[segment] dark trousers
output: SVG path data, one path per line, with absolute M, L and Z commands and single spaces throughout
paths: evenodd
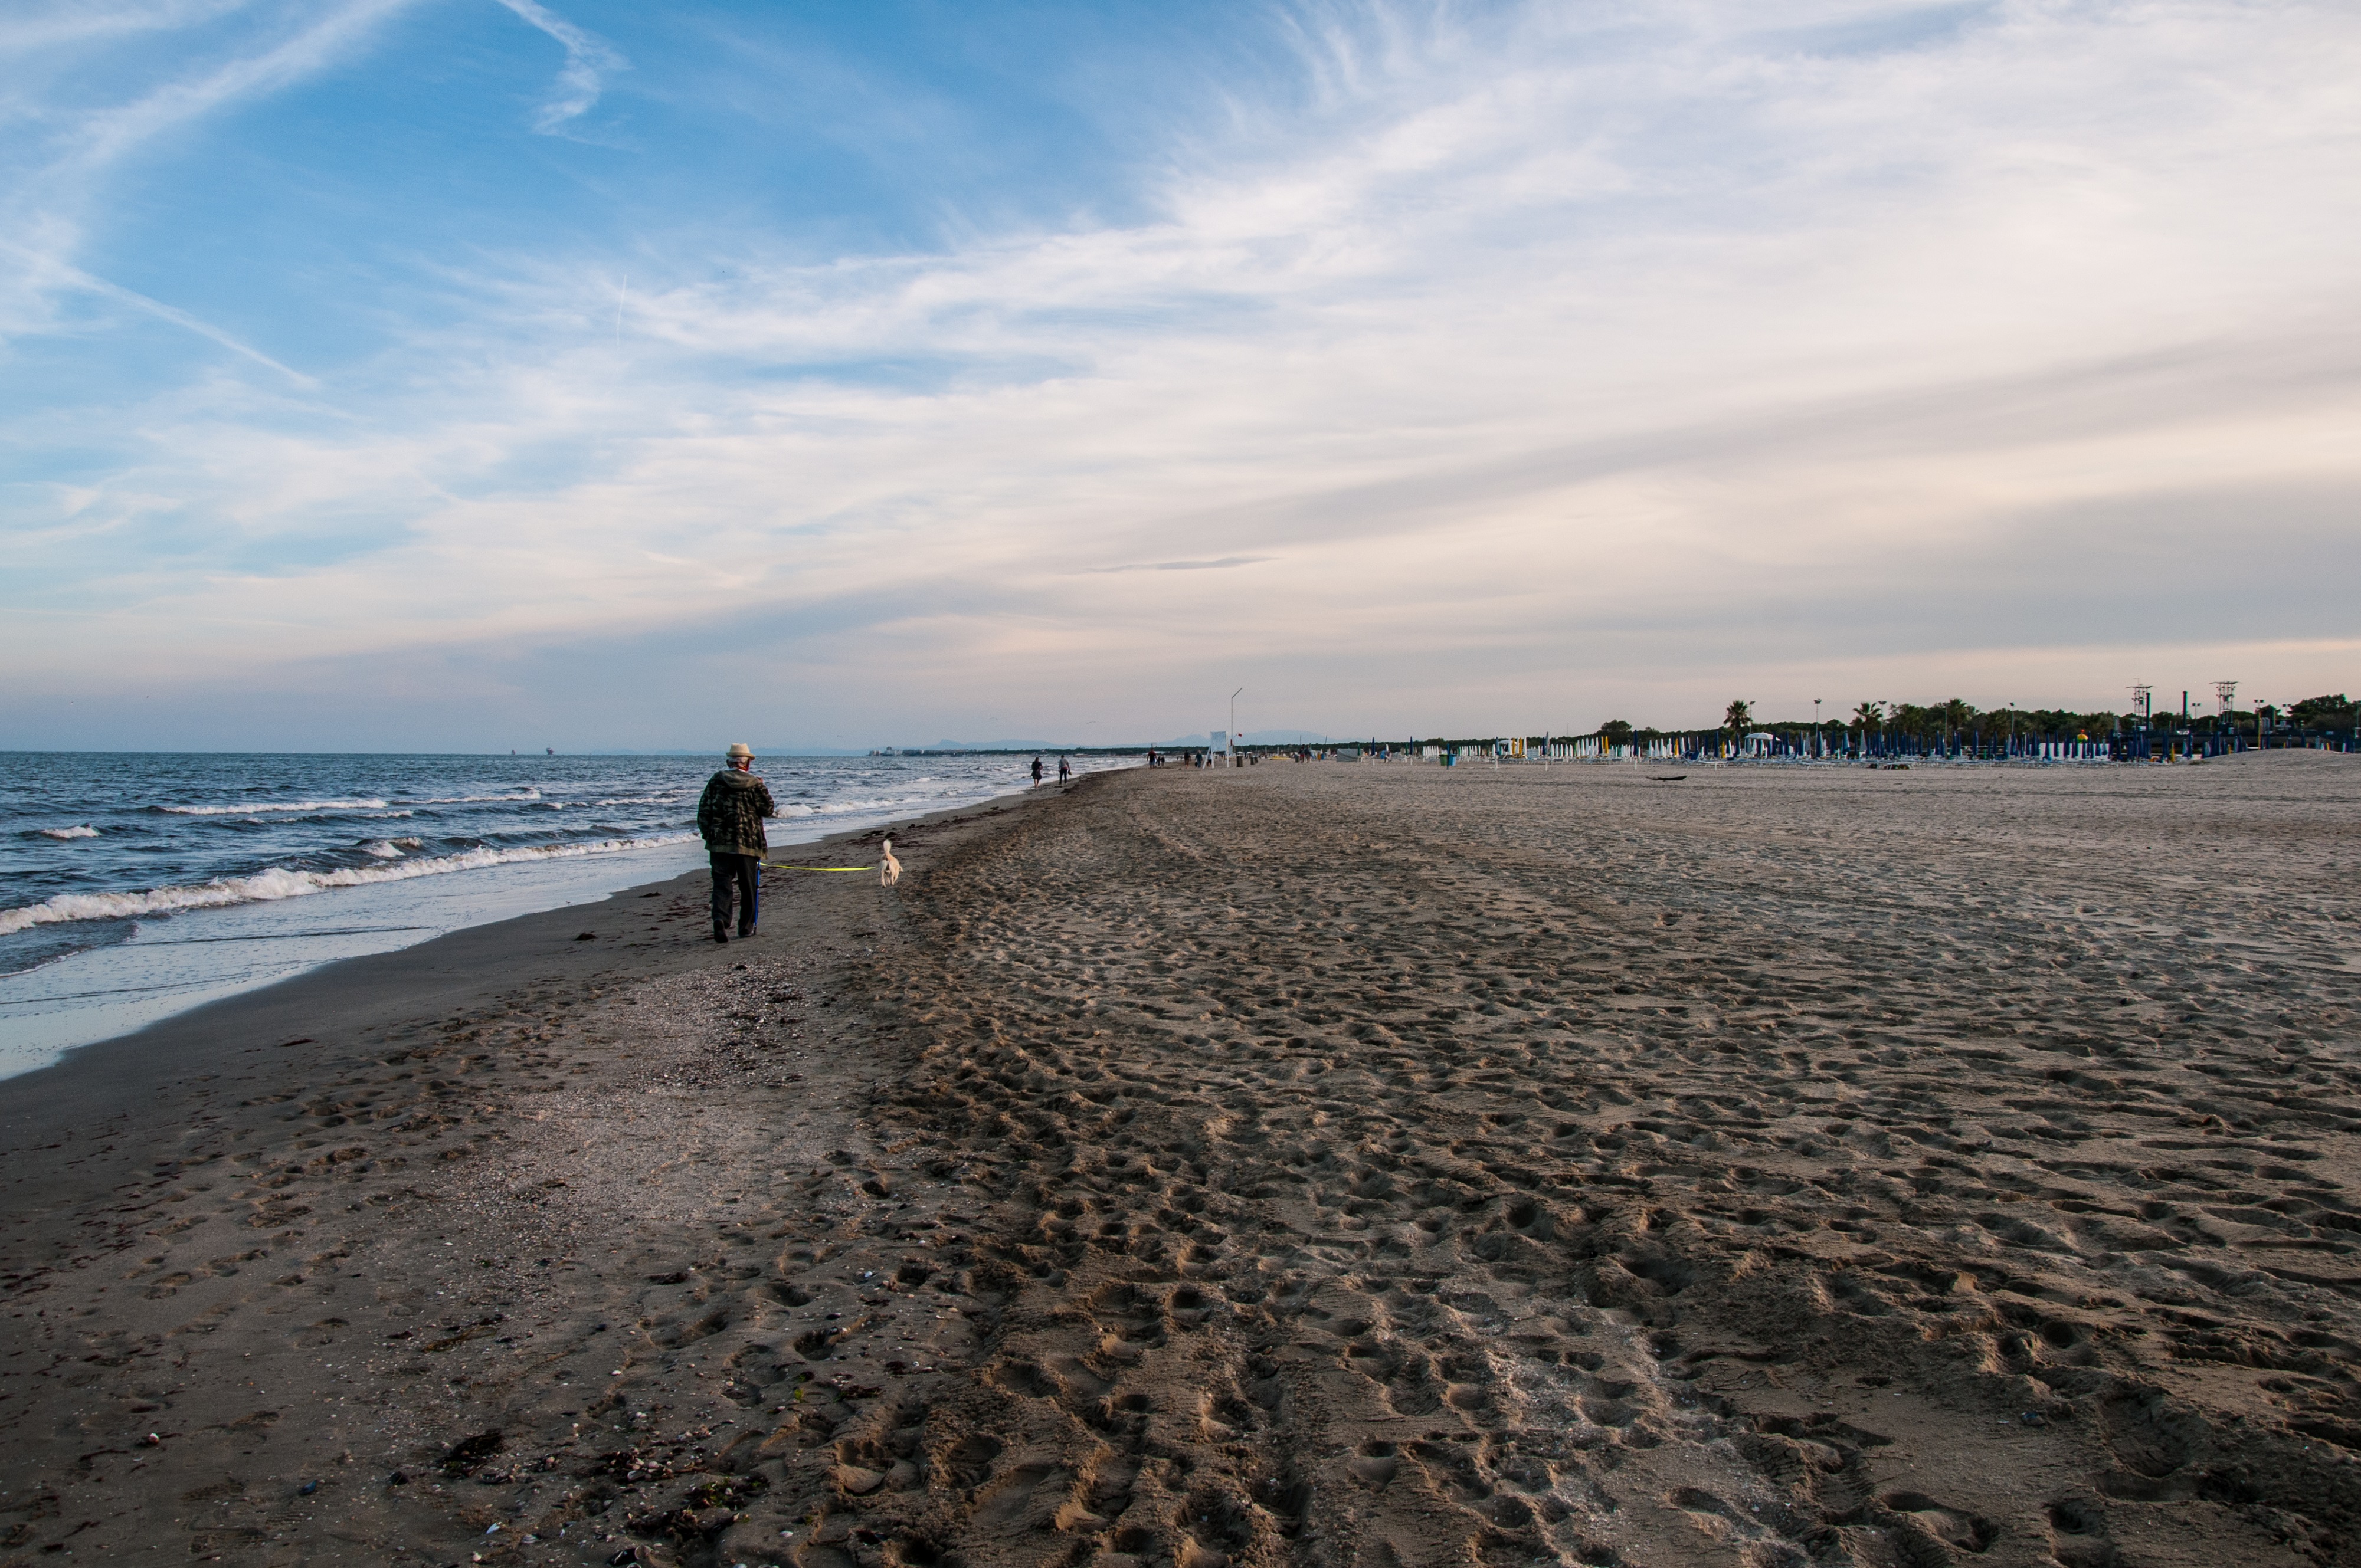
M 759 861 L 753 856 L 711 850 L 712 896 L 711 906 L 713 925 L 726 928 L 731 922 L 733 897 L 738 906 L 737 926 L 741 936 L 756 929 L 759 909 Z

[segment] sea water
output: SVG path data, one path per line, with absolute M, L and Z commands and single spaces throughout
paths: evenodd
M 703 864 L 693 816 L 713 759 L 678 756 L 369 756 L 0 752 L 0 1077 L 46 1065 L 61 1052 L 335 959 L 405 947 L 454 929 L 588 901 Z M 1029 757 L 763 758 L 756 762 L 782 811 L 768 831 L 773 845 L 791 844 L 986 800 L 1029 785 Z M 1102 770 L 1128 761 L 1096 757 L 1076 764 Z

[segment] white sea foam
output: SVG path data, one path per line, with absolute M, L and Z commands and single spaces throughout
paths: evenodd
M 172 886 L 135 893 L 60 894 L 40 904 L 0 912 L 0 936 L 38 925 L 128 917 L 302 896 L 329 890 L 534 861 L 572 858 L 662 847 L 692 840 L 695 834 L 673 835 L 529 848 L 485 849 L 390 864 L 322 872 L 301 872 L 271 868 L 251 875 L 189 886 Z
M 87 826 L 75 826 L 60 828 L 44 828 L 37 830 L 39 835 L 60 840 L 70 840 L 99 837 L 98 830 Z
M 924 799 L 915 801 L 909 797 L 897 797 L 829 802 L 816 806 L 796 801 L 781 807 L 780 817 L 828 816 L 900 809 L 915 804 L 924 804 Z
M 543 798 L 538 788 L 527 787 L 522 791 L 493 795 L 475 795 L 449 797 L 422 797 L 414 799 L 404 798 L 407 805 L 429 805 L 497 803 L 530 803 Z
M 168 814 L 202 817 L 280 815 L 323 811 L 381 809 L 388 806 L 388 801 L 380 798 L 354 798 L 350 799 L 325 799 L 228 805 L 167 806 L 158 808 Z
M 381 859 L 397 859 L 422 847 L 422 840 L 414 837 L 370 841 L 360 846 L 366 852 Z

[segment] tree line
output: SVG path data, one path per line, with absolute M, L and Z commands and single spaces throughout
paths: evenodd
M 2178 730 L 2182 727 L 2179 712 L 2161 712 L 2144 718 L 2138 712 L 2014 707 L 1982 709 L 1958 697 L 1926 705 L 1871 698 L 1856 703 L 1850 714 L 1822 719 L 1771 720 L 1758 718 L 1749 699 L 1731 700 L 1719 729 L 1734 736 L 1760 730 L 1788 734 L 1820 732 L 1828 736 L 1858 732 L 1936 745 L 1989 745 L 2010 737 L 2098 741 L 2140 730 Z M 2269 703 L 2220 714 L 2191 714 L 2188 728 L 2200 736 L 2255 736 L 2267 732 L 2350 733 L 2356 729 L 2357 705 L 2341 692 L 2307 698 L 2282 707 Z M 1622 745 L 1696 732 L 1642 728 L 1616 718 L 1592 732 L 1609 744 Z

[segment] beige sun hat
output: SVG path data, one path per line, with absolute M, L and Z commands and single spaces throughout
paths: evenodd
M 733 743 L 727 749 L 726 757 L 730 759 L 752 758 L 753 754 L 750 747 L 743 743 Z

